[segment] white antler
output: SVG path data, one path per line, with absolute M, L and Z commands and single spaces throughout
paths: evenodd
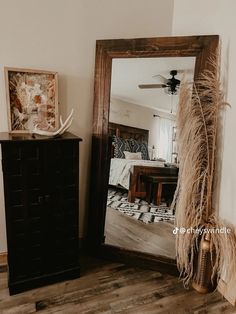
M 63 124 L 63 121 L 61 115 L 60 118 L 60 127 L 57 131 L 53 132 L 49 131 L 39 130 L 36 125 L 32 133 L 44 136 L 49 136 L 54 137 L 60 135 L 61 135 L 67 130 L 68 130 L 72 123 L 73 117 L 74 109 L 72 109 L 70 114 L 67 118 Z

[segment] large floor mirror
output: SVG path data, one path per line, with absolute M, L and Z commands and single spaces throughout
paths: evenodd
M 176 112 L 178 107 L 179 91 L 183 77 L 191 84 L 200 74 L 203 70 L 209 68 L 208 59 L 215 50 L 218 44 L 218 36 L 192 36 L 190 37 L 177 37 L 123 40 L 107 40 L 97 41 L 95 83 L 94 116 L 91 185 L 91 198 L 89 222 L 89 235 L 91 246 L 105 252 L 111 252 L 117 256 L 140 256 L 168 262 L 174 261 L 176 256 L 174 230 L 175 209 L 171 205 L 178 178 L 178 153 L 176 137 Z
M 174 58 L 114 58 L 112 62 L 112 73 L 110 93 L 110 105 L 108 127 L 108 133 L 112 138 L 112 149 L 111 153 L 105 224 L 105 244 L 116 246 L 121 248 L 163 256 L 174 259 L 176 252 L 175 248 L 174 227 L 175 209 L 171 205 L 178 178 L 178 156 L 176 130 L 176 113 L 178 105 L 180 83 L 183 78 L 190 83 L 193 82 L 195 63 L 195 57 Z

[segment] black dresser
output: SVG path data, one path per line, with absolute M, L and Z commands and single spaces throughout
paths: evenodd
M 9 285 L 10 294 L 16 293 L 33 288 L 60 281 L 79 277 L 78 225 L 79 201 L 79 143 L 81 139 L 68 132 L 58 138 L 33 138 L 29 135 L 10 135 L 6 133 L 0 133 L 0 141 L 2 149 L 2 162 L 4 186 L 8 255 Z

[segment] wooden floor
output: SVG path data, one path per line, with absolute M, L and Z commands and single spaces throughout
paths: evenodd
M 70 314 L 74 313 L 83 314 L 94 314 L 98 313 L 109 314 L 117 313 L 132 314 L 182 314 L 186 313 L 203 314 L 212 313 L 216 314 L 225 313 L 236 313 L 236 309 L 221 297 L 218 291 L 208 295 L 202 295 L 192 290 L 185 290 L 178 278 L 168 275 L 164 275 L 154 271 L 125 266 L 126 265 L 88 258 L 84 258 L 81 263 L 83 267 L 80 279 L 65 282 L 30 291 L 13 296 L 9 296 L 7 285 L 7 274 L 5 270 L 1 268 L 0 277 L 0 314 L 27 314 L 32 313 L 47 314 L 51 313 L 64 314 Z
M 174 224 L 167 222 L 161 222 L 146 224 L 140 221 L 134 219 L 112 208 L 108 207 L 106 213 L 105 236 L 105 243 L 108 244 L 131 250 L 134 250 L 147 253 L 164 256 L 170 258 L 175 259 L 176 254 L 175 245 L 175 238 L 173 232 Z

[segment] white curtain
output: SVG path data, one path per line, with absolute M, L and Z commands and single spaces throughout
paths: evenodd
M 166 160 L 166 162 L 171 162 L 172 160 L 172 144 L 173 128 L 175 124 L 175 121 L 169 119 L 161 118 L 160 119 L 160 127 L 158 151 L 158 157 Z

